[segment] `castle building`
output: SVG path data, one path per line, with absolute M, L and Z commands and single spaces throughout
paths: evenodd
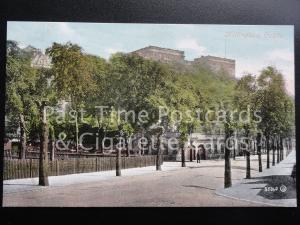
M 42 51 L 37 51 L 36 53 L 35 51 L 31 62 L 31 66 L 35 68 L 51 68 L 51 61 L 50 57 L 49 57 L 41 52 Z
M 131 52 L 131 54 L 136 54 L 146 59 L 157 61 L 163 63 L 172 63 L 183 64 L 189 66 L 195 65 L 199 64 L 209 68 L 211 70 L 216 73 L 224 72 L 234 79 L 235 75 L 235 60 L 231 59 L 213 56 L 203 56 L 196 58 L 192 61 L 185 60 L 184 51 L 176 50 L 167 48 L 163 48 L 155 46 L 147 46 L 149 47 L 142 48 L 135 51 Z
M 157 61 L 164 63 L 184 63 L 184 52 L 182 51 L 172 49 L 156 47 L 157 46 L 149 46 L 130 53 L 135 54 L 136 54 L 146 59 L 149 59 Z
M 29 45 L 29 46 L 23 49 L 23 51 L 31 54 L 32 55 L 31 62 L 31 67 L 38 68 L 51 68 L 52 64 L 51 63 L 51 59 L 48 55 L 44 54 L 43 53 L 41 50 L 36 48 Z
M 196 58 L 194 59 L 194 63 L 199 64 L 201 64 L 208 67 L 211 70 L 216 73 L 223 72 L 227 73 L 229 75 L 234 78 L 235 76 L 235 60 L 224 58 L 213 56 L 209 56 L 201 56 L 200 58 Z

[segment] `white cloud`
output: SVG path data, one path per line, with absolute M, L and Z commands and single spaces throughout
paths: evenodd
M 268 57 L 263 57 L 261 58 L 257 58 L 256 60 L 244 59 L 238 59 L 236 62 L 236 77 L 240 78 L 241 77 L 248 73 L 258 76 L 261 70 L 266 67 L 269 66 L 273 66 L 277 68 L 282 74 L 285 82 L 285 86 L 287 93 L 293 96 L 294 96 L 294 73 L 294 66 L 293 61 L 289 62 L 281 60 L 269 60 Z
M 204 54 L 206 52 L 206 48 L 200 45 L 196 39 L 192 38 L 186 38 L 188 39 L 183 39 L 177 42 L 176 46 L 178 49 L 187 50 L 192 50 L 196 52 L 199 56 Z
M 106 59 L 108 59 L 111 55 L 116 53 L 119 52 L 124 52 L 123 48 L 121 47 L 117 48 L 113 47 L 112 48 L 108 48 L 104 49 L 104 52 L 103 57 Z
M 279 60 L 288 61 L 292 61 L 294 60 L 294 56 L 293 52 L 287 49 L 275 49 L 267 53 L 267 58 L 270 60 Z
M 22 49 L 26 47 L 28 46 L 26 44 L 22 42 L 18 42 L 18 47 Z
M 121 52 L 121 50 L 114 48 L 107 48 L 105 51 L 109 54 L 113 54 L 117 52 Z
M 58 28 L 59 32 L 63 35 L 71 36 L 75 35 L 76 32 L 71 28 L 69 24 L 65 22 L 60 22 L 62 23 L 57 23 Z

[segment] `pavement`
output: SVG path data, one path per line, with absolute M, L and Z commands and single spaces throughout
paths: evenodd
M 271 206 L 286 207 L 297 207 L 296 192 L 296 183 L 290 175 L 291 175 L 293 168 L 296 163 L 296 152 L 292 151 L 284 160 L 274 166 L 270 165 L 270 169 L 264 169 L 263 172 L 257 174 L 250 179 L 244 179 L 240 182 L 234 185 L 230 188 L 221 188 L 216 190 L 216 194 L 222 196 L 234 199 L 237 199 L 255 203 L 260 203 Z
M 49 177 L 50 186 L 46 187 L 38 186 L 38 178 L 11 180 L 4 181 L 3 190 L 3 206 L 24 206 L 28 207 L 43 206 L 69 206 L 74 207 L 78 206 L 87 207 L 101 206 L 112 207 L 121 206 L 142 207 L 157 206 L 155 207 L 200 206 L 210 206 L 214 207 L 221 206 L 225 207 L 236 206 L 244 207 L 267 206 L 274 206 L 260 202 L 251 202 L 246 200 L 229 196 L 228 193 L 221 193 L 224 183 L 224 160 L 202 160 L 201 163 L 191 162 L 186 162 L 186 167 L 182 168 L 180 162 L 164 162 L 162 166 L 162 171 L 156 171 L 154 166 L 140 168 L 122 169 L 122 177 L 115 177 L 115 171 L 109 171 L 58 176 Z M 245 176 L 246 172 L 245 167 L 246 165 L 244 157 L 237 157 L 236 160 L 231 160 L 232 164 L 232 182 L 234 186 L 239 185 Z M 255 177 L 259 176 L 257 155 L 251 156 L 251 175 Z M 265 154 L 262 158 L 264 169 L 266 165 L 266 157 Z M 285 160 L 281 164 L 285 162 L 290 164 L 294 162 Z M 288 173 L 288 169 L 282 168 L 284 170 Z
M 57 176 L 48 176 L 49 182 L 49 186 L 54 187 L 60 187 L 78 184 L 80 184 L 110 180 L 114 180 L 120 178 L 116 176 L 116 170 L 112 170 L 110 171 L 105 171 L 86 173 L 73 174 Z M 9 180 L 3 180 L 3 194 L 22 192 L 27 191 L 39 190 L 50 188 L 48 187 L 38 186 L 38 177 L 34 178 L 30 178 Z M 147 167 L 124 169 L 121 172 L 121 176 L 124 177 L 143 175 L 156 172 L 156 166 L 149 166 Z M 177 162 L 176 163 L 172 162 L 164 162 L 162 166 L 162 171 L 169 171 L 181 169 L 181 164 Z

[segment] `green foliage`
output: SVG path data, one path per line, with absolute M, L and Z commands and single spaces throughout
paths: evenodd
M 59 99 L 71 102 L 72 108 L 78 109 L 84 106 L 87 111 L 86 121 L 87 125 L 107 130 L 121 130 L 128 137 L 142 129 L 148 129 L 159 121 L 158 115 L 159 105 L 169 108 L 168 120 L 170 126 L 175 126 L 180 133 L 180 140 L 181 144 L 187 140 L 187 136 L 193 131 L 209 133 L 231 133 L 236 129 L 242 128 L 248 132 L 257 128 L 266 134 L 279 133 L 289 135 L 293 134 L 294 114 L 294 107 L 293 100 L 285 93 L 283 75 L 273 67 L 268 67 L 263 70 L 257 79 L 251 75 L 245 76 L 238 80 L 230 78 L 224 74 L 217 74 L 200 65 L 188 67 L 176 64 L 166 65 L 131 54 L 116 53 L 107 61 L 97 56 L 85 54 L 80 46 L 70 43 L 63 44 L 55 43 L 45 51 L 52 59 L 52 69 L 35 69 L 30 66 L 30 54 L 22 51 L 14 41 L 7 41 L 7 79 L 6 114 L 11 120 L 20 113 L 24 113 L 32 138 L 38 131 L 38 110 L 35 103 L 36 99 L 47 99 L 50 106 L 56 106 Z M 209 110 L 225 110 L 227 119 L 229 110 L 247 110 L 248 105 L 253 113 L 256 109 L 261 111 L 262 122 L 256 125 L 252 114 L 249 123 L 239 123 L 231 118 L 221 125 L 208 121 L 201 122 L 197 116 L 196 110 L 200 108 L 204 110 L 202 115 Z M 59 124 L 55 121 L 55 114 L 49 118 L 52 137 L 62 131 L 66 133 L 70 139 L 73 135 L 74 125 L 67 122 Z M 139 113 L 142 109 L 149 113 L 149 119 L 145 122 L 137 120 Z M 100 117 L 95 106 L 110 106 L 103 118 Z M 118 121 L 116 110 L 134 111 L 127 119 L 123 114 Z M 171 112 L 175 110 L 182 113 L 180 120 L 172 121 Z M 209 119 L 214 120 L 218 115 L 209 113 Z M 188 110 L 191 114 L 185 114 Z
M 34 127 L 36 123 L 37 119 L 38 112 L 35 103 L 36 96 L 35 93 L 38 75 L 36 70 L 30 66 L 30 60 L 23 55 L 21 50 L 16 46 L 14 42 L 7 42 L 10 49 L 7 53 L 6 74 L 6 105 L 5 109 L 6 113 L 6 117 L 11 121 L 11 127 L 18 127 L 20 122 L 20 115 L 24 115 L 25 121 L 24 127 L 27 134 L 31 131 L 30 127 Z
M 286 93 L 284 87 L 284 83 L 283 79 L 282 74 L 273 67 L 268 67 L 263 70 L 257 80 L 258 86 L 258 90 L 256 96 L 256 101 L 261 113 L 262 120 L 258 127 L 266 135 L 277 133 L 287 132 L 287 130 L 291 129 L 292 116 L 293 103 L 290 98 Z
M 88 96 L 89 94 L 95 87 L 92 77 L 92 68 L 89 67 L 88 58 L 84 55 L 80 46 L 67 42 L 69 43 L 63 44 L 54 43 L 51 47 L 46 50 L 46 52 L 52 59 L 53 68 L 52 66 L 53 82 L 54 86 L 60 98 L 65 99 L 70 99 L 74 107 L 80 107 L 80 103 L 82 103 L 84 98 Z

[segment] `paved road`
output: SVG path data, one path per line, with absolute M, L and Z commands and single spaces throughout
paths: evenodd
M 125 175 L 121 177 L 112 176 L 111 179 L 102 179 L 78 183 L 67 184 L 40 188 L 19 189 L 14 191 L 9 191 L 14 184 L 14 181 L 6 182 L 4 186 L 3 206 L 81 206 L 85 207 L 92 206 L 167 206 L 265 206 L 262 204 L 231 199 L 221 196 L 215 194 L 216 189 L 223 187 L 224 177 L 224 161 L 202 160 L 200 164 L 193 162 L 187 162 L 187 168 L 180 168 L 180 162 L 164 162 L 163 171 L 155 171 L 153 166 L 153 171 L 149 172 L 149 169 L 141 168 L 135 170 L 148 171 L 147 173 L 140 172 L 140 175 Z M 232 175 L 233 183 L 239 183 L 245 176 L 245 158 L 239 157 L 234 161 L 232 161 Z M 258 173 L 257 168 L 257 156 L 252 156 L 252 175 L 254 176 Z M 263 162 L 265 168 L 265 156 Z M 76 175 L 73 175 L 73 179 L 76 179 Z M 173 167 L 172 171 L 167 168 Z

